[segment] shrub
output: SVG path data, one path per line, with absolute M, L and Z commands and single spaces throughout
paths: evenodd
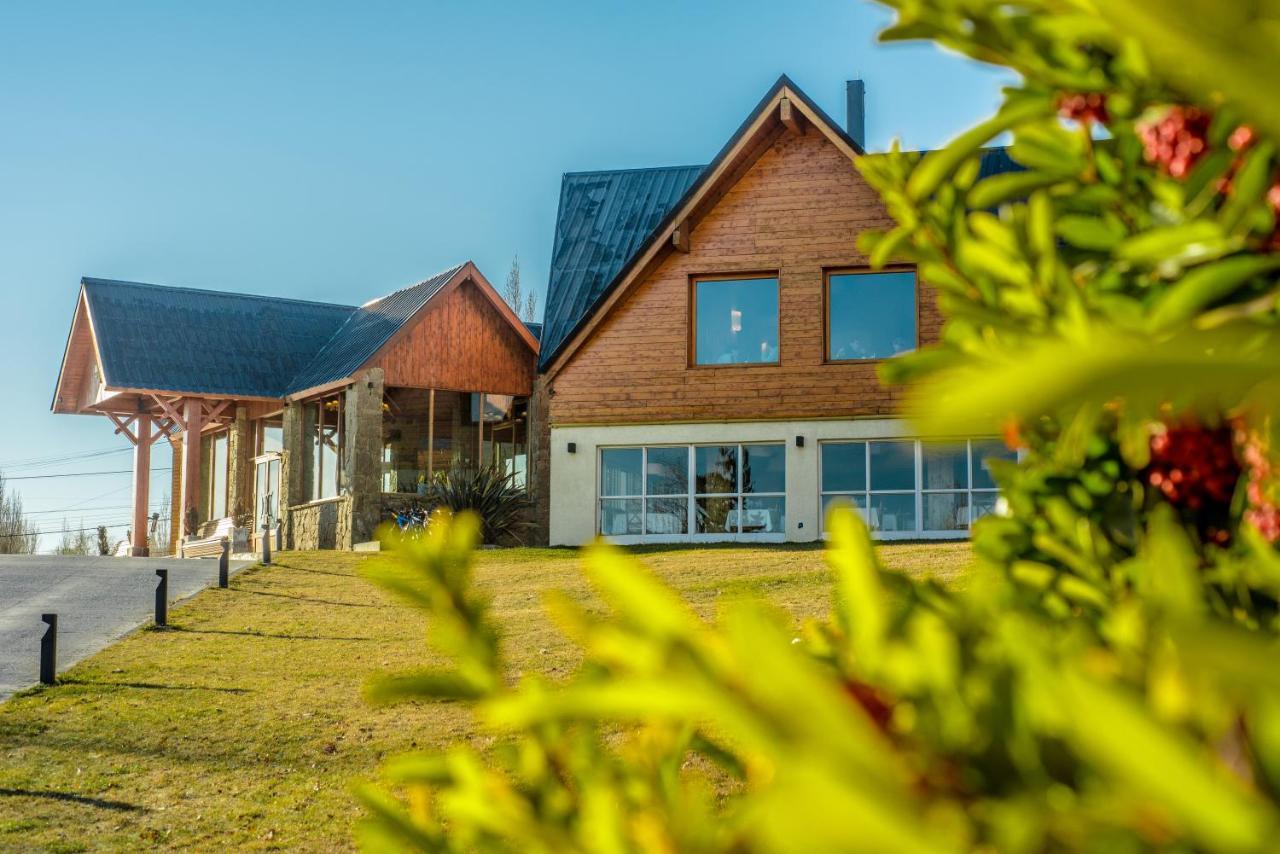
M 428 488 L 424 501 L 430 509 L 444 508 L 454 513 L 473 511 L 481 521 L 482 538 L 484 543 L 523 542 L 522 536 L 531 525 L 528 515 L 530 503 L 526 490 L 516 483 L 514 476 L 495 466 L 455 467 L 436 473 Z
M 1272 436 L 1280 368 L 1277 146 L 1280 142 L 1273 27 L 1257 6 L 1194 0 L 886 0 L 899 13 L 886 39 L 923 38 L 1018 73 L 997 115 L 928 156 L 897 151 L 860 159 L 858 167 L 883 197 L 898 226 L 863 243 L 873 262 L 910 261 L 937 290 L 947 321 L 942 344 L 886 366 L 885 380 L 911 384 L 911 414 L 926 434 L 1002 430 L 1024 457 L 996 470 L 1010 513 L 978 523 L 974 542 L 982 562 L 961 593 L 883 572 L 862 523 L 848 513 L 831 517 L 832 616 L 798 629 L 761 604 L 730 605 L 713 623 L 702 620 L 631 558 L 600 544 L 585 551 L 584 568 L 606 610 L 590 614 L 552 596 L 557 623 L 583 649 L 584 665 L 563 684 L 528 675 L 510 685 L 487 602 L 470 588 L 467 554 L 480 529 L 474 518 L 446 519 L 371 570 L 375 578 L 428 611 L 432 643 L 450 666 L 384 678 L 370 688 L 374 699 L 447 698 L 469 702 L 498 741 L 488 754 L 465 747 L 390 761 L 385 788 L 364 787 L 363 846 L 459 850 L 661 851 L 1276 850 L 1280 845 L 1280 679 L 1274 666 L 1280 579 Z M 1022 172 L 981 178 L 981 148 L 1005 133 Z

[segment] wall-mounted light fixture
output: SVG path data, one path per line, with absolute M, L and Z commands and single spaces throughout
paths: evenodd
M 803 448 L 805 445 L 805 437 L 802 435 L 797 435 L 795 438 L 795 446 L 798 448 Z
M 576 453 L 576 442 L 570 442 L 566 444 L 568 453 L 572 454 Z

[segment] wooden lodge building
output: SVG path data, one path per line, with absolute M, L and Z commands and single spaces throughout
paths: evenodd
M 553 545 L 579 545 L 599 535 L 621 542 L 803 541 L 821 538 L 824 509 L 837 500 L 857 505 L 880 538 L 965 537 L 973 520 L 995 509 L 998 495 L 983 460 L 1009 452 L 988 437 L 916 437 L 895 413 L 901 395 L 876 380 L 879 361 L 936 340 L 942 324 L 934 291 L 905 266 L 872 272 L 856 245 L 861 231 L 891 226 L 889 214 L 851 162 L 863 152 L 862 82 L 848 83 L 849 125 L 841 128 L 784 76 L 772 87 L 709 165 L 565 174 L 563 178 L 543 324 L 524 325 L 469 262 L 359 308 L 280 299 L 84 279 L 55 395 L 54 412 L 103 414 L 138 448 L 168 440 L 174 451 L 174 519 L 194 518 L 193 537 L 223 518 L 255 537 L 266 518 L 291 548 L 348 547 L 369 538 L 388 507 L 449 466 L 500 465 L 528 486 L 535 503 L 538 539 Z M 164 316 L 185 344 L 162 352 L 136 333 L 137 316 Z M 134 532 L 145 531 L 148 454 L 136 453 Z M 984 155 L 984 174 L 1018 168 L 1001 149 Z

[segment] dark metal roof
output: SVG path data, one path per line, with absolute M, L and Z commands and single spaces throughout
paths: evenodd
M 457 265 L 417 284 L 368 303 L 351 312 L 343 324 L 324 344 L 305 367 L 298 371 L 288 385 L 287 392 L 292 393 L 344 379 L 352 375 L 371 357 L 465 265 Z
M 526 328 L 533 336 L 537 340 L 541 339 L 543 324 L 539 322 L 527 321 L 523 321 L 523 323 Z
M 546 364 L 612 283 L 629 260 L 636 254 L 701 174 L 702 165 L 625 170 L 568 173 L 563 176 L 541 340 L 541 368 Z
M 298 300 L 90 278 L 82 279 L 107 386 L 192 393 L 271 397 L 282 397 L 290 378 L 313 358 L 320 342 L 328 340 L 354 311 L 352 307 Z

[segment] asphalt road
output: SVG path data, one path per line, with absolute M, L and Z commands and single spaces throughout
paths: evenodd
M 44 613 L 58 613 L 58 671 L 63 671 L 154 617 L 154 594 L 158 580 L 155 569 L 169 569 L 169 600 L 171 604 L 217 582 L 217 559 L 192 560 L 98 557 L 25 556 L 0 555 L 0 701 L 38 681 L 40 641 L 46 628 L 40 617 Z M 251 564 L 247 561 L 231 561 L 232 573 Z

